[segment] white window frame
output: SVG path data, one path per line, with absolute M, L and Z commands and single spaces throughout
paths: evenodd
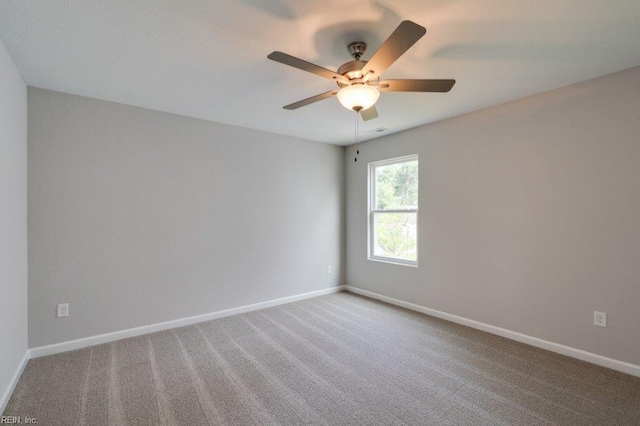
M 418 206 L 414 209 L 404 209 L 382 210 L 376 208 L 375 185 L 376 187 L 375 176 L 375 168 L 385 166 L 412 161 L 418 161 L 418 188 L 420 184 L 419 171 L 419 158 L 417 153 L 413 155 L 400 157 L 374 162 L 368 163 L 368 195 L 369 199 L 368 206 L 368 260 L 390 263 L 407 266 L 418 267 L 419 252 L 418 237 L 418 220 L 419 198 L 418 199 Z M 410 260 L 393 258 L 382 256 L 374 255 L 375 229 L 375 222 L 374 217 L 376 213 L 415 213 L 416 217 L 416 261 Z

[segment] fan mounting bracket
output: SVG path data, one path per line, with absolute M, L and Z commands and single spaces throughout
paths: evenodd
M 359 61 L 362 56 L 365 52 L 367 48 L 367 44 L 364 42 L 360 41 L 356 41 L 351 43 L 347 46 L 349 54 L 357 61 Z

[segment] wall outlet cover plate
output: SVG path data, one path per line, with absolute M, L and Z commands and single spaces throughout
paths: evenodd
M 67 303 L 63 304 L 58 304 L 57 307 L 57 317 L 68 317 L 69 315 L 69 304 Z
M 606 317 L 606 313 L 602 312 L 594 311 L 594 325 L 597 326 L 602 327 L 606 327 L 606 323 L 607 319 Z

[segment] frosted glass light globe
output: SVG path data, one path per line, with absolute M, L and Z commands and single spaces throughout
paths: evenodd
M 381 94 L 377 88 L 364 84 L 353 84 L 343 88 L 337 93 L 338 100 L 345 108 L 357 111 L 366 110 L 375 104 Z

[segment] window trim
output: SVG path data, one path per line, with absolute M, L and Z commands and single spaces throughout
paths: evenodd
M 375 168 L 385 166 L 412 161 L 418 161 L 418 188 L 420 184 L 419 171 L 419 154 L 410 155 L 368 163 L 368 228 L 368 260 L 394 264 L 405 266 L 418 267 L 419 252 L 418 235 L 418 225 L 419 197 L 418 198 L 418 206 L 413 209 L 400 209 L 380 210 L 376 208 L 375 187 Z M 416 217 L 416 261 L 410 260 L 393 258 L 384 256 L 374 255 L 374 239 L 375 232 L 374 228 L 375 222 L 374 217 L 376 213 L 414 213 Z

